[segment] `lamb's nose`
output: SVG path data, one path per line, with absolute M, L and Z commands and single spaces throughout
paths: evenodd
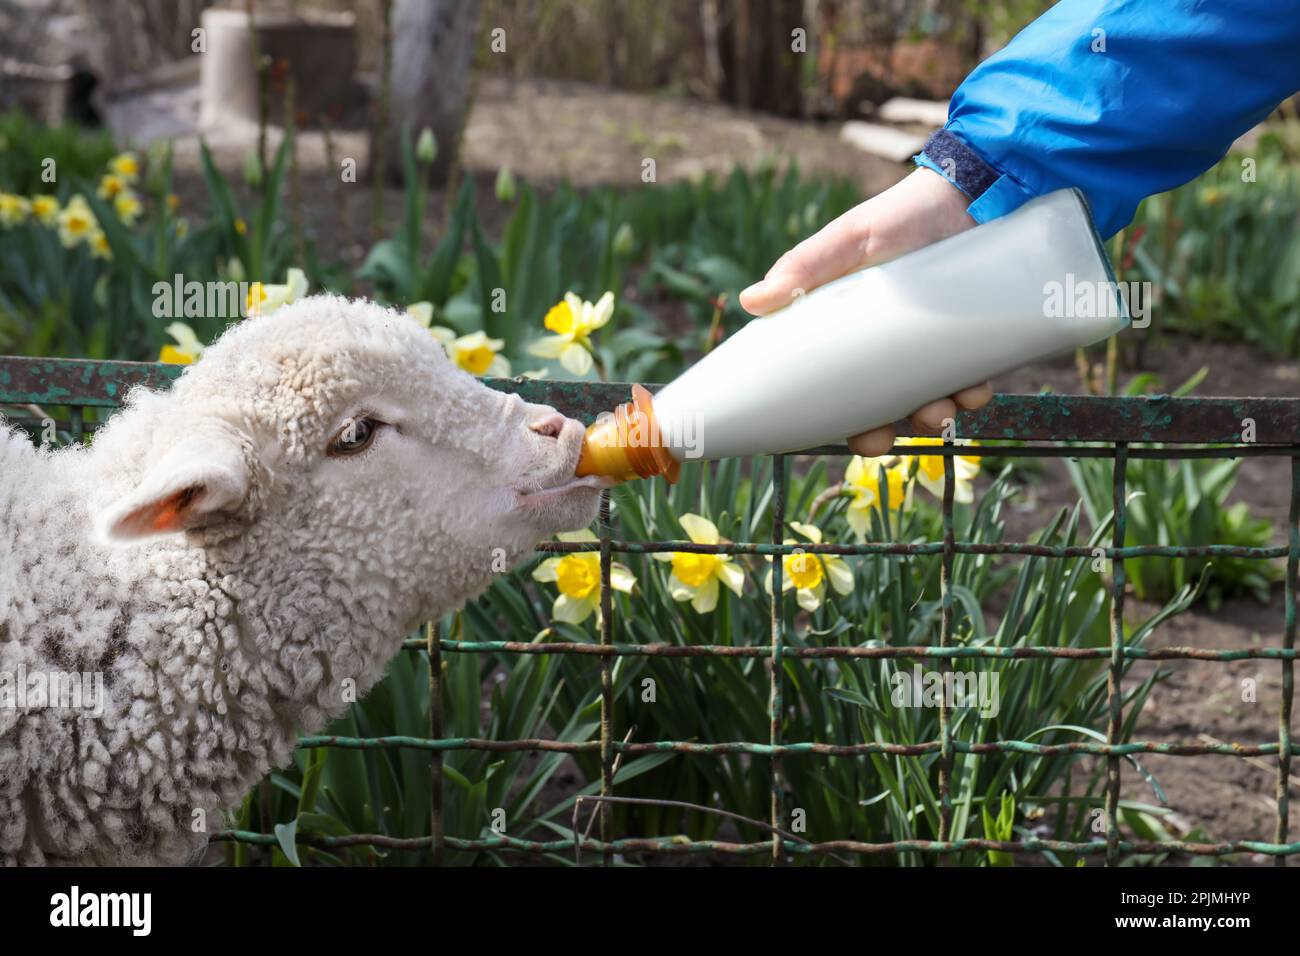
M 538 434 L 551 438 L 558 438 L 560 435 L 567 420 L 565 416 L 558 412 L 552 411 L 530 424 L 531 430 Z

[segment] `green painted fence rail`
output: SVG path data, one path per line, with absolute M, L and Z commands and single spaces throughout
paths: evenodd
M 428 737 L 304 737 L 299 746 L 362 749 L 407 748 L 429 752 L 433 787 L 432 836 L 413 839 L 370 833 L 341 836 L 301 835 L 298 842 L 327 849 L 359 846 L 428 851 L 436 865 L 447 851 L 542 854 L 587 852 L 609 863 L 616 853 L 766 855 L 774 866 L 793 858 L 844 854 L 877 857 L 912 852 L 941 856 L 960 852 L 1069 853 L 1100 856 L 1112 867 L 1128 856 L 1168 853 L 1218 857 L 1244 853 L 1270 855 L 1279 866 L 1300 852 L 1300 843 L 1290 842 L 1289 781 L 1293 758 L 1300 750 L 1292 735 L 1300 546 L 1300 399 L 999 395 L 982 410 L 958 414 L 957 433 L 982 445 L 926 449 L 946 459 L 941 542 L 782 545 L 787 456 L 773 456 L 773 541 L 709 545 L 678 541 L 642 542 L 617 540 L 611 528 L 608 493 L 602 503 L 598 540 L 593 543 L 544 543 L 538 550 L 549 552 L 598 551 L 600 558 L 603 615 L 598 643 L 445 640 L 428 624 L 424 638 L 407 640 L 403 647 L 428 651 L 431 708 Z M 610 579 L 613 554 L 670 552 L 782 555 L 796 550 L 841 555 L 926 555 L 939 557 L 942 613 L 939 646 L 802 647 L 785 643 L 780 561 L 773 562 L 770 642 L 745 647 L 614 643 Z M 665 752 L 710 756 L 742 753 L 771 761 L 770 840 L 752 843 L 689 840 L 684 837 L 618 838 L 612 834 L 610 816 L 600 811 L 601 836 L 534 842 L 506 836 L 469 840 L 444 835 L 442 754 L 459 749 L 600 754 L 600 797 L 613 797 L 615 756 Z M 1038 744 L 1015 740 L 972 743 L 954 738 L 947 702 L 940 700 L 940 739 L 917 742 L 880 741 L 838 745 L 782 740 L 783 658 L 824 659 L 935 659 L 943 669 L 959 658 L 1055 658 L 1108 661 L 1108 706 L 1106 743 Z M 952 646 L 951 565 L 956 554 L 1031 555 L 1054 559 L 1103 555 L 1112 560 L 1109 646 L 1102 648 Z M 1218 555 L 1264 560 L 1286 558 L 1282 646 L 1247 649 L 1143 648 L 1124 643 L 1125 559 L 1140 557 L 1187 557 Z M 1289 457 L 1292 475 L 1285 547 L 1124 545 L 1127 463 L 1136 458 L 1223 458 Z M 1049 546 L 1020 542 L 981 544 L 956 541 L 953 532 L 953 455 L 1114 458 L 1112 543 L 1104 548 Z M 582 742 L 448 738 L 443 735 L 441 660 L 444 653 L 583 654 L 601 657 L 600 739 Z M 812 843 L 789 839 L 779 828 L 783 803 L 782 760 L 834 756 L 859 757 L 873 753 L 915 757 L 939 754 L 940 839 L 869 843 L 847 840 Z M 1134 754 L 1277 758 L 1273 841 L 1143 842 L 1120 839 L 1120 760 Z M 1076 842 L 1033 839 L 1001 841 L 953 838 L 950 781 L 954 753 L 978 754 L 1091 755 L 1107 761 L 1104 839 Z M 612 662 L 626 656 L 771 658 L 768 741 L 630 741 L 614 732 Z M 1276 660 L 1283 677 L 1277 741 L 1188 744 L 1122 740 L 1124 663 L 1135 660 L 1239 661 Z M 0 357 L 0 413 L 35 432 L 51 423 L 76 439 L 90 429 L 134 387 L 167 388 L 183 371 L 182 367 L 145 363 Z M 487 379 L 488 384 L 587 421 L 629 399 L 631 386 L 619 383 L 584 383 L 521 379 Z M 277 835 L 223 829 L 212 840 L 274 847 Z M 844 446 L 828 446 L 799 454 L 847 455 Z M 897 434 L 915 435 L 903 421 Z

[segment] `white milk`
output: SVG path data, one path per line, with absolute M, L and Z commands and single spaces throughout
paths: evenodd
M 853 273 L 804 295 L 782 310 L 751 322 L 654 396 L 654 406 L 665 444 L 679 461 L 789 452 L 841 441 L 852 435 L 897 421 L 927 403 L 1032 362 L 1106 338 L 1128 325 L 1128 313 L 1082 198 L 1075 190 L 1062 190 L 1035 199 L 1013 213 L 887 263 Z

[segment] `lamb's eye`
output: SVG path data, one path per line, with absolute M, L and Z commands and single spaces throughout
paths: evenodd
M 331 457 L 340 457 L 354 455 L 366 450 L 372 443 L 380 428 L 382 423 L 370 417 L 359 417 L 354 419 L 350 419 L 330 441 L 325 452 Z

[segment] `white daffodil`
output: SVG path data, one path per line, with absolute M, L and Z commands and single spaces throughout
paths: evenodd
M 97 193 L 101 199 L 112 200 L 129 188 L 129 184 L 123 177 L 112 174 L 105 174 L 101 178 Z
M 783 556 L 783 592 L 795 589 L 798 606 L 811 613 L 823 604 L 827 581 L 836 592 L 842 595 L 850 593 L 853 589 L 853 572 L 842 557 L 836 555 L 818 554 L 797 551 Z M 790 521 L 790 527 L 815 544 L 820 544 L 822 539 L 821 530 L 812 525 Z M 772 589 L 772 573 L 769 568 L 765 586 L 770 595 Z M 784 544 L 793 545 L 800 543 L 794 539 L 785 539 Z
M 407 314 L 412 315 L 424 328 L 431 328 L 434 312 L 434 307 L 432 303 L 428 301 L 419 301 L 408 305 L 406 310 Z
M 571 291 L 567 293 L 562 301 L 550 309 L 544 319 L 544 326 L 555 334 L 544 338 L 528 346 L 529 353 L 544 358 L 559 359 L 564 368 L 573 375 L 582 376 L 589 372 L 593 364 L 591 334 L 608 323 L 614 312 L 614 294 L 608 291 L 594 304 L 583 300 Z
M 92 258 L 97 258 L 103 260 L 109 260 L 113 258 L 111 247 L 103 230 L 97 228 L 87 237 L 87 242 Z
M 119 193 L 113 198 L 113 205 L 118 218 L 128 227 L 133 226 L 139 217 L 143 208 L 142 204 L 137 195 L 127 188 Z
M 916 477 L 920 484 L 937 497 L 943 497 L 944 469 L 943 455 L 903 455 L 903 462 L 909 466 L 913 462 L 917 464 Z M 975 456 L 959 456 L 953 456 L 954 492 L 954 502 L 966 503 L 973 501 L 973 480 L 980 471 L 980 459 Z M 935 437 L 908 438 L 904 444 L 908 446 L 943 446 L 943 439 Z M 970 440 L 960 440 L 953 443 L 960 445 L 971 445 Z
M 138 177 L 140 172 L 139 160 L 133 152 L 124 152 L 112 158 L 108 163 L 108 167 L 112 174 L 119 177 L 127 183 L 134 183 Z
M 708 613 L 715 609 L 719 594 L 719 581 L 738 596 L 742 594 L 744 583 L 744 571 L 732 560 L 732 555 L 682 552 L 653 554 L 656 560 L 671 562 L 670 593 L 674 600 L 681 602 L 690 601 L 693 608 L 700 613 Z M 717 527 L 705 518 L 693 513 L 680 516 L 679 522 L 693 544 L 718 545 L 721 540 Z
M 890 455 L 868 458 L 853 456 L 846 470 L 844 488 L 852 497 L 846 512 L 847 522 L 859 540 L 864 540 L 871 526 L 871 512 L 881 508 L 887 494 L 890 511 L 911 508 L 913 485 L 909 479 L 907 466 L 896 456 Z M 882 468 L 887 486 L 882 490 L 880 480 Z
M 172 337 L 176 344 L 167 344 L 162 347 L 159 358 L 160 362 L 172 364 L 193 364 L 202 353 L 205 347 L 191 327 L 184 323 L 179 321 L 171 323 L 164 331 Z
M 19 225 L 25 221 L 32 209 L 32 204 L 25 198 L 16 194 L 0 193 L 0 224 L 6 228 Z
M 97 227 L 93 213 L 85 199 L 80 195 L 74 195 L 58 215 L 60 243 L 66 248 L 71 248 L 88 239 Z
M 38 195 L 31 198 L 31 213 L 43 226 L 50 227 L 57 225 L 60 208 L 57 198 L 49 195 Z
M 552 615 L 556 620 L 579 625 L 594 613 L 600 621 L 600 557 L 597 551 L 571 553 L 546 559 L 531 573 L 534 580 L 555 584 L 559 592 L 552 609 Z M 615 561 L 611 567 L 610 583 L 613 590 L 631 594 L 636 585 L 636 580 L 630 569 Z M 568 542 L 582 542 L 598 540 L 590 530 L 557 534 L 558 540 Z
M 441 326 L 432 326 L 430 331 L 443 347 L 450 359 L 460 368 L 478 376 L 485 375 L 508 377 L 511 373 L 510 363 L 505 357 L 498 354 L 505 344 L 502 339 L 489 339 L 482 330 L 458 337 L 453 329 Z
M 250 317 L 268 314 L 281 307 L 291 303 L 307 293 L 308 283 L 304 271 L 297 268 L 289 268 L 287 275 L 287 281 L 283 284 L 265 284 L 259 281 L 251 284 L 246 301 L 246 315 Z

